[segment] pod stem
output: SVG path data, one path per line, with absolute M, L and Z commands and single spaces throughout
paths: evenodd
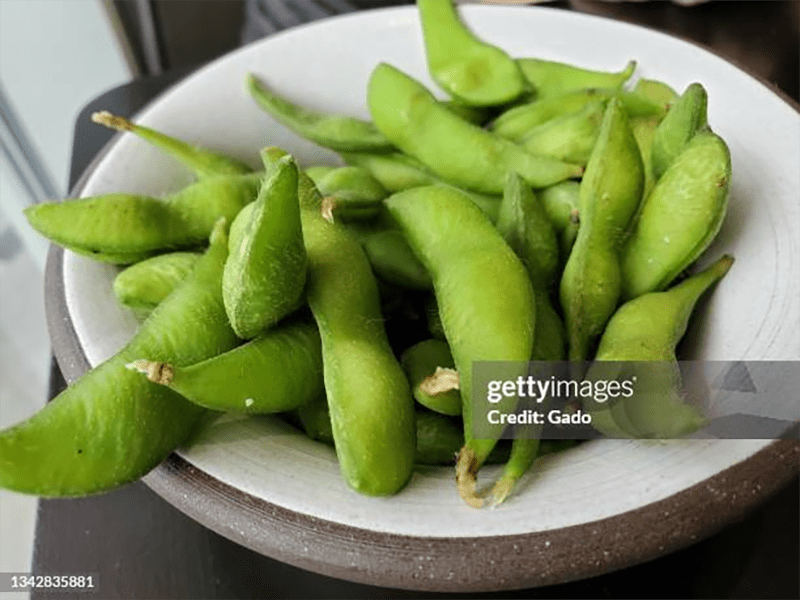
M 481 508 L 483 505 L 483 501 L 477 493 L 476 488 L 477 474 L 479 467 L 475 452 L 467 446 L 463 446 L 458 454 L 456 464 L 456 483 L 459 494 L 463 501 L 473 508 Z
M 445 368 L 437 366 L 435 373 L 426 377 L 419 383 L 419 389 L 424 393 L 430 396 L 434 396 L 445 393 L 452 390 L 460 390 L 460 379 L 457 371 L 450 368 Z
M 167 386 L 172 382 L 174 375 L 174 368 L 171 364 L 154 361 L 150 361 L 145 359 L 139 359 L 125 365 L 128 369 L 137 371 L 145 375 L 149 381 L 162 385 Z
M 124 117 L 113 114 L 107 111 L 100 111 L 92 114 L 91 116 L 91 120 L 108 128 L 120 131 L 130 131 L 134 129 L 134 124 Z

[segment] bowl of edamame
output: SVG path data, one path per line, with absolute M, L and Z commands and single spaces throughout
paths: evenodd
M 488 460 L 493 448 L 469 440 L 457 490 L 452 467 L 396 450 L 424 433 L 405 401 L 412 397 L 440 416 L 460 412 L 455 388 L 418 395 L 403 378 L 420 355 L 442 363 L 440 343 L 405 352 L 428 336 L 425 302 L 434 288 L 451 357 L 450 376 L 477 344 L 498 360 L 527 360 L 536 347 L 528 312 L 567 320 L 570 359 L 588 360 L 620 298 L 663 287 L 688 265 L 647 268 L 617 292 L 608 310 L 573 292 L 605 265 L 591 266 L 598 256 L 620 251 L 586 211 L 577 227 L 568 208 L 558 230 L 535 234 L 557 249 L 549 264 L 541 250 L 524 263 L 512 252 L 521 235 L 512 215 L 532 201 L 524 194 L 582 178 L 600 186 L 640 171 L 638 184 L 621 184 L 637 199 L 672 180 L 704 159 L 684 158 L 684 171 L 671 166 L 687 145 L 700 157 L 728 151 L 730 163 L 719 172 L 702 208 L 681 214 L 665 207 L 654 220 L 671 226 L 658 238 L 668 253 L 697 219 L 704 219 L 702 241 L 681 255 L 699 270 L 721 264 L 714 291 L 699 306 L 681 346 L 681 358 L 714 361 L 799 361 L 800 149 L 798 109 L 737 68 L 696 46 L 631 25 L 542 7 L 462 6 L 457 17 L 476 37 L 457 32 L 437 47 L 437 27 L 453 27 L 445 2 L 420 2 L 419 7 L 369 11 L 303 26 L 250 45 L 209 64 L 166 92 L 130 120 L 216 154 L 170 156 L 143 131 L 116 136 L 77 190 L 80 197 L 123 194 L 169 199 L 184 210 L 178 225 L 161 215 L 159 237 L 183 231 L 188 208 L 214 200 L 234 223 L 229 235 L 217 221 L 206 255 L 182 257 L 162 270 L 198 273 L 194 296 L 165 301 L 142 326 L 143 305 L 122 306 L 114 286 L 144 302 L 128 281 L 114 284 L 123 263 L 151 257 L 150 247 L 82 245 L 71 238 L 51 253 L 47 286 L 59 293 L 48 314 L 58 361 L 70 381 L 111 359 L 146 402 L 114 415 L 120 427 L 151 419 L 163 447 L 119 450 L 157 493 L 206 526 L 254 550 L 306 569 L 360 582 L 419 590 L 482 591 L 545 585 L 602 574 L 674 551 L 715 532 L 782 485 L 796 470 L 797 444 L 765 439 L 594 440 L 545 454 L 537 444 L 533 466 L 516 475 L 503 469 L 513 459 Z M 164 368 L 171 354 L 155 347 L 158 336 L 192 340 L 181 360 L 190 365 L 234 349 L 241 341 L 217 325 L 233 307 L 257 305 L 245 286 L 260 284 L 244 265 L 222 267 L 227 239 L 245 239 L 284 220 L 295 228 L 270 235 L 306 240 L 290 257 L 252 240 L 246 252 L 288 262 L 287 271 L 308 269 L 308 279 L 273 303 L 263 301 L 234 324 L 239 338 L 298 309 L 301 315 L 275 344 L 273 377 L 264 384 L 281 397 L 318 397 L 324 380 L 331 417 L 286 404 L 272 410 L 292 416 L 254 414 L 261 400 L 253 395 L 214 419 L 190 401 L 192 392 L 236 386 L 242 371 L 223 364 L 193 385 L 188 368 Z M 642 133 L 681 102 L 694 103 L 682 121 L 694 136 L 675 151 L 672 137 L 661 141 L 653 169 L 645 167 L 634 136 L 617 133 L 636 119 Z M 472 88 L 448 60 L 462 46 L 509 74 Z M 413 301 L 408 322 L 387 338 L 374 325 L 393 321 L 374 310 L 374 301 L 397 289 Z M 54 495 L 100 491 L 131 475 L 115 468 L 99 483 L 97 466 L 78 469 L 81 481 L 32 492 Z M 423 267 L 381 272 L 393 282 L 362 284 L 372 260 L 410 250 Z M 184 421 L 180 448 L 169 454 L 170 435 L 154 408 L 183 397 L 168 417 Z M 299 189 L 300 213 L 258 189 L 263 179 L 246 173 L 265 169 L 273 189 Z M 181 252 L 196 252 L 214 227 L 216 212 L 181 239 Z M 377 237 L 357 223 L 387 210 L 400 226 Z M 625 165 L 624 176 L 603 171 L 591 154 L 601 143 Z M 475 470 L 478 488 L 503 477 L 509 482 L 493 511 L 475 490 Z M 572 279 L 542 302 L 536 288 L 554 269 Z M 541 84 L 537 111 L 507 107 L 534 82 Z M 217 273 L 223 280 L 221 297 L 211 309 L 197 290 Z M 386 391 L 386 404 L 362 406 L 352 394 L 377 393 L 400 378 L 399 392 Z M 593 249 L 579 265 L 566 269 L 557 253 L 588 245 Z M 622 201 L 609 210 L 623 230 L 639 210 Z M 456 271 L 473 282 L 469 294 L 449 290 L 443 281 Z M 554 119 L 563 127 L 590 128 L 590 140 L 552 132 Z M 239 195 L 252 194 L 248 224 L 238 227 Z M 577 314 L 604 311 L 597 323 L 576 326 Z M 327 232 L 331 223 L 355 223 L 350 234 Z M 331 423 L 339 456 L 322 433 L 325 423 Z M 477 248 L 466 241 L 474 231 L 489 241 Z M 219 168 L 238 184 L 218 184 Z M 169 457 L 151 471 L 147 467 L 160 453 Z M 122 217 L 110 234 L 132 226 Z M 90 455 L 90 433 L 78 452 Z M 379 416 L 383 428 L 364 433 Z M 358 194 L 347 185 L 358 174 Z M 646 231 L 635 242 L 648 246 Z

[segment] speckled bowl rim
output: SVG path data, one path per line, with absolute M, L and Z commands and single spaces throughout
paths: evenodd
M 646 506 L 595 521 L 558 529 L 514 535 L 451 538 L 411 536 L 367 530 L 306 515 L 258 498 L 220 481 L 174 453 L 142 479 L 144 483 L 177 509 L 215 532 L 258 553 L 313 572 L 363 584 L 433 592 L 476 592 L 510 590 L 558 584 L 594 577 L 649 561 L 695 544 L 747 514 L 783 488 L 800 470 L 800 440 L 776 440 L 746 459 L 689 488 Z M 57 362 L 68 383 L 74 381 L 90 368 L 67 307 L 63 277 L 64 249 L 50 246 L 45 273 L 45 303 L 48 330 Z M 724 59 L 757 80 L 800 113 L 800 104 L 773 84 L 749 72 L 738 63 L 686 37 L 670 35 Z M 90 163 L 69 195 L 79 197 L 91 174 L 121 136 L 117 133 Z M 181 81 L 167 87 L 137 112 L 142 112 Z M 635 26 L 669 35 L 645 26 Z

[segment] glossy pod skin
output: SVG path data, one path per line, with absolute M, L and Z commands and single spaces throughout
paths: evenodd
M 323 147 L 338 151 L 353 151 L 386 152 L 394 150 L 392 144 L 369 122 L 349 116 L 324 114 L 292 103 L 271 91 L 252 74 L 246 76 L 246 86 L 249 93 L 262 109 L 283 125 L 298 135 Z
M 588 69 L 564 63 L 533 58 L 520 58 L 517 62 L 523 74 L 533 88 L 537 99 L 551 97 L 586 88 L 620 88 L 632 75 L 636 66 L 636 61 L 630 61 L 621 72 L 607 72 Z
M 222 278 L 222 292 L 227 314 L 234 330 L 241 339 L 252 339 L 300 306 L 306 278 L 307 258 L 303 239 L 297 191 L 298 187 L 298 170 L 292 158 L 288 156 L 278 161 L 264 179 L 257 199 L 238 214 L 231 227 L 229 253 Z
M 727 211 L 731 171 L 731 158 L 726 143 L 718 136 L 710 132 L 704 132 L 696 135 L 680 155 L 662 176 L 645 201 L 631 234 L 624 247 L 621 259 L 623 297 L 627 300 L 648 292 L 662 290 L 697 259 L 718 233 Z
M 462 412 L 461 396 L 458 390 L 447 385 L 433 386 L 433 378 L 439 369 L 453 370 L 455 366 L 449 347 L 445 341 L 436 339 L 428 339 L 418 343 L 404 351 L 401 357 L 401 364 L 408 377 L 414 398 L 422 405 L 434 412 L 452 416 L 459 416 Z
M 582 167 L 553 159 L 532 155 L 516 145 L 462 120 L 440 105 L 427 89 L 412 78 L 386 63 L 382 63 L 373 70 L 368 86 L 368 104 L 375 126 L 402 151 L 418 160 L 435 175 L 456 186 L 486 194 L 502 194 L 506 172 L 515 170 L 533 187 L 544 187 L 582 174 Z
M 166 251 L 199 247 L 205 244 L 217 218 L 224 217 L 230 223 L 242 208 L 256 198 L 262 174 L 211 177 L 190 185 L 165 199 L 129 194 L 113 194 L 32 205 L 23 211 L 29 223 L 41 234 L 58 245 L 88 256 L 98 255 L 122 264 L 129 264 L 129 259 L 141 259 Z
M 133 338 L 118 354 L 86 373 L 31 418 L 0 433 L 0 487 L 42 496 L 74 496 L 102 492 L 139 478 L 160 463 L 177 447 L 186 441 L 205 411 L 167 388 L 153 384 L 125 366 L 143 355 L 181 365 L 200 361 L 233 348 L 239 342 L 228 323 L 221 297 L 221 275 L 227 252 L 227 240 L 224 221 L 215 227 L 210 246 L 188 279 L 154 310 Z
M 429 73 L 441 88 L 464 104 L 476 106 L 492 106 L 505 104 L 519 97 L 527 87 L 526 81 L 514 60 L 503 50 L 477 38 L 460 19 L 453 0 L 417 0 Z
M 176 286 L 186 279 L 201 255 L 193 252 L 174 252 L 156 256 L 142 261 L 123 270 L 114 278 L 113 291 L 118 301 L 123 305 L 129 308 L 141 311 L 151 311 L 173 291 Z
M 376 281 L 368 261 L 358 241 L 339 223 L 326 220 L 322 214 L 322 198 L 312 181 L 300 171 L 298 189 L 302 229 L 308 260 L 306 297 L 320 332 L 325 392 L 327 396 L 341 473 L 347 484 L 356 491 L 368 495 L 389 495 L 397 492 L 407 483 L 413 468 L 415 445 L 414 402 L 405 376 L 389 345 L 383 323 Z M 261 153 L 267 170 L 285 153 L 276 148 Z
M 619 101 L 613 99 L 608 106 L 597 143 L 588 164 L 580 189 L 580 225 L 577 237 L 562 276 L 560 288 L 561 305 L 565 316 L 570 360 L 583 360 L 589 358 L 593 340 L 602 333 L 605 323 L 615 310 L 621 293 L 621 279 L 619 251 L 630 222 L 637 210 L 641 197 L 644 180 L 643 165 L 637 143 L 630 129 L 627 117 Z
M 473 429 L 472 362 L 482 360 L 505 361 L 527 361 L 531 355 L 535 322 L 535 302 L 530 281 L 524 266 L 487 219 L 463 194 L 452 188 L 433 186 L 408 190 L 389 197 L 384 203 L 406 236 L 412 248 L 431 275 L 443 328 L 459 375 L 466 444 L 460 453 L 457 469 L 459 492 L 466 501 L 474 505 L 479 502 L 474 489 L 475 475 L 496 443 L 496 439 L 475 439 Z
M 707 92 L 700 83 L 693 83 L 677 98 L 667 114 L 655 130 L 652 143 L 651 156 L 651 166 L 654 179 L 658 180 L 696 134 L 707 126 Z
M 135 361 L 132 366 L 147 376 L 150 381 L 168 387 L 198 405 L 218 411 L 258 414 L 266 414 L 292 410 L 324 394 L 320 340 L 316 325 L 297 322 L 278 325 L 247 343 L 226 352 L 194 364 L 183 366 L 143 359 Z
M 92 114 L 92 121 L 118 131 L 128 131 L 167 153 L 192 170 L 199 179 L 221 175 L 240 175 L 252 172 L 251 168 L 246 164 L 226 155 L 218 153 L 203 147 L 192 145 L 145 126 L 135 124 L 123 117 L 104 111 Z
M 703 417 L 695 408 L 682 402 L 680 394 L 680 378 L 675 351 L 677 344 L 685 334 L 691 314 L 699 298 L 728 272 L 734 262 L 732 257 L 724 256 L 704 270 L 690 277 L 667 291 L 647 293 L 622 305 L 608 322 L 597 351 L 596 361 L 658 361 L 658 365 L 651 370 L 638 370 L 637 391 L 644 387 L 644 392 L 620 400 L 610 408 L 598 408 L 593 411 L 593 426 L 602 432 L 615 437 L 671 438 L 680 437 L 695 430 L 703 424 Z M 609 377 L 609 371 L 600 366 L 602 377 Z

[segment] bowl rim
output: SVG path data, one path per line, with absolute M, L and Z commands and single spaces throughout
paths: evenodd
M 633 510 L 594 521 L 558 529 L 518 534 L 477 537 L 425 537 L 375 531 L 322 519 L 282 507 L 222 482 L 174 453 L 141 480 L 176 509 L 217 533 L 256 552 L 303 569 L 358 583 L 432 592 L 477 592 L 520 589 L 570 582 L 626 568 L 680 550 L 713 535 L 781 490 L 800 471 L 800 440 L 775 440 L 748 458 L 676 494 Z M 45 306 L 48 331 L 57 363 L 69 384 L 91 368 L 67 307 L 63 275 L 64 249 L 51 244 L 45 271 Z M 758 82 L 800 114 L 800 104 L 772 83 L 742 67 L 739 63 L 693 40 L 649 27 L 592 14 L 570 13 L 581 17 L 621 23 L 688 43 L 723 60 Z M 70 192 L 69 197 L 79 197 L 94 171 L 123 134 L 116 132 L 91 161 Z M 167 86 L 129 118 L 134 119 L 187 79 L 201 73 L 206 65 Z M 352 18 L 371 11 L 411 11 L 415 7 L 390 7 L 332 17 L 323 21 Z M 460 6 L 465 10 L 508 9 L 507 5 Z M 557 8 L 538 6 L 519 8 L 564 12 Z M 419 554 L 433 557 L 420 566 Z M 299 27 L 315 27 L 322 22 L 312 22 Z M 228 52 L 221 59 L 247 46 Z M 290 34 L 295 28 L 275 35 Z

